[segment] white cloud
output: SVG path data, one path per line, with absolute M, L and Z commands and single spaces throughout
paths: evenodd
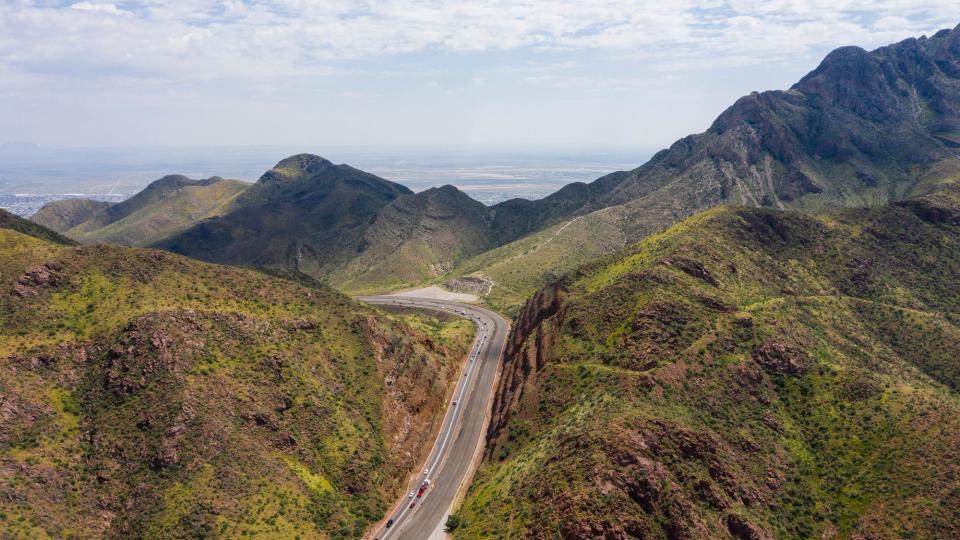
M 754 89 L 781 88 L 795 81 L 832 47 L 854 44 L 870 48 L 957 24 L 960 0 L 89 0 L 0 0 L 0 123 L 39 141 L 90 140 L 92 130 L 100 141 L 247 141 L 302 140 L 325 134 L 337 142 L 352 128 L 354 140 L 454 140 L 469 127 L 477 138 L 529 133 L 529 138 L 560 136 L 574 114 L 580 114 L 580 129 L 569 128 L 592 141 L 597 136 L 660 139 L 699 129 L 735 97 Z M 649 136 L 621 126 L 625 110 L 652 127 Z
M 79 11 L 99 12 L 114 15 L 129 15 L 129 13 L 118 8 L 115 4 L 109 3 L 78 2 L 70 6 L 71 9 Z
M 598 49 L 654 56 L 669 51 L 685 57 L 684 65 L 716 61 L 718 54 L 761 61 L 794 56 L 827 44 L 852 43 L 878 44 L 929 29 L 936 24 L 952 25 L 959 1 L 899 0 L 714 0 L 698 2 L 690 0 L 492 0 L 485 2 L 421 0 L 385 0 L 360 2 L 339 0 L 182 0 L 175 2 L 140 0 L 118 4 L 84 1 L 57 8 L 45 2 L 20 0 L 0 10 L 0 62 L 19 70 L 50 73 L 60 69 L 70 74 L 209 79 L 222 77 L 248 79 L 301 75 L 331 61 L 430 51 L 467 52 L 523 48 L 547 50 Z

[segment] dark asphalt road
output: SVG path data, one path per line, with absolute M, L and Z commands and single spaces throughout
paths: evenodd
M 390 528 L 381 527 L 373 536 L 381 540 L 424 540 L 443 527 L 461 484 L 470 480 L 471 463 L 483 439 L 486 427 L 486 415 L 491 405 L 493 386 L 508 330 L 508 322 L 490 310 L 469 304 L 431 299 L 389 295 L 362 297 L 358 300 L 372 304 L 405 306 L 448 311 L 474 321 L 477 326 L 477 337 L 452 398 L 441 428 L 426 463 L 426 472 L 420 471 L 389 518 L 394 521 Z M 407 494 L 418 490 L 427 478 L 431 484 L 422 497 L 410 499 Z M 414 509 L 409 508 L 410 503 L 416 501 Z

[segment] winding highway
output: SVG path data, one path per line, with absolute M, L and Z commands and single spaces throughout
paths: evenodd
M 460 491 L 471 479 L 482 447 L 498 369 L 508 333 L 508 322 L 492 311 L 474 305 L 437 299 L 387 295 L 360 297 L 361 301 L 372 304 L 445 311 L 472 320 L 477 326 L 476 338 L 464 366 L 436 439 L 424 467 L 413 479 L 401 499 L 394 506 L 386 521 L 374 532 L 373 537 L 380 540 L 423 540 L 442 537 L 444 525 Z

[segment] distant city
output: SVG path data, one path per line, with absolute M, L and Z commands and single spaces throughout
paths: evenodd
M 113 194 L 109 195 L 101 194 L 8 194 L 4 194 L 0 193 L 0 207 L 22 217 L 30 217 L 46 204 L 52 201 L 76 198 L 86 198 L 103 201 L 114 202 L 120 202 L 132 196 L 132 194 Z
M 649 158 L 650 152 L 621 150 L 563 151 L 559 150 L 525 151 L 455 147 L 335 147 L 328 150 L 306 147 L 226 147 L 57 149 L 18 144 L 0 146 L 0 207 L 24 217 L 30 216 L 49 201 L 79 197 L 118 202 L 132 196 L 152 181 L 167 174 L 183 174 L 196 178 L 215 176 L 253 181 L 284 157 L 301 152 L 318 153 L 336 163 L 346 163 L 405 185 L 415 191 L 446 184 L 452 184 L 487 205 L 517 197 L 533 199 L 541 198 L 572 182 L 588 182 L 610 172 L 635 168 Z

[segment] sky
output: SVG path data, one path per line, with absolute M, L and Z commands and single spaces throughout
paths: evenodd
M 441 1 L 242 0 L 120 1 L 0 0 L 0 142 L 27 142 L 48 146 L 326 145 L 478 145 L 505 148 L 660 148 L 687 134 L 703 131 L 723 109 L 750 91 L 788 88 L 837 46 L 858 45 L 868 49 L 960 24 L 960 0 L 659 0 L 529 0 Z

